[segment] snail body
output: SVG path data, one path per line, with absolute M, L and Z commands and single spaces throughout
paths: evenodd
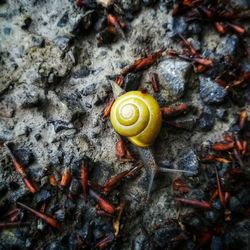
M 110 115 L 110 120 L 112 125 L 117 133 L 128 138 L 131 142 L 137 146 L 142 147 L 147 147 L 153 144 L 160 131 L 162 122 L 162 117 L 159 105 L 155 99 L 150 95 L 148 93 L 144 93 L 140 91 L 131 91 L 124 94 L 117 98 L 112 107 Z

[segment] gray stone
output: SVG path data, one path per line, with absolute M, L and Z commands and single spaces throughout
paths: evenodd
M 202 129 L 204 131 L 210 131 L 213 127 L 215 123 L 215 119 L 214 112 L 210 107 L 206 106 L 205 106 L 203 110 L 203 112 L 201 116 L 199 121 L 199 125 L 200 129 Z
M 191 64 L 188 62 L 183 61 L 176 59 L 169 59 L 160 63 L 158 73 L 159 81 L 162 87 L 161 94 L 165 95 L 166 99 L 177 100 L 183 96 L 185 89 L 186 86 L 188 82 L 191 71 Z M 165 94 L 164 92 L 165 89 Z
M 173 38 L 179 37 L 179 35 L 177 34 L 186 35 L 187 35 L 188 23 L 186 22 L 184 17 L 173 17 L 171 24 L 170 30 L 171 30 L 170 36 Z
M 200 83 L 200 96 L 203 102 L 209 104 L 217 104 L 221 103 L 225 100 L 226 94 L 226 92 L 223 87 L 219 86 L 216 82 L 212 81 L 210 78 L 206 78 L 202 76 L 199 77 Z
M 13 139 L 13 133 L 9 130 L 1 126 L 0 129 L 0 141 L 8 141 Z
M 125 76 L 124 81 L 124 89 L 127 91 L 138 90 L 138 89 L 140 85 L 141 77 L 142 77 L 141 73 L 129 73 Z
M 194 150 L 192 149 L 190 150 L 185 152 L 181 154 L 177 163 L 178 168 L 183 170 L 195 172 L 192 174 L 185 174 L 188 176 L 193 176 L 197 174 L 198 172 L 199 165 L 198 160 L 198 158 Z
M 241 54 L 239 48 L 240 50 L 240 40 L 238 36 L 234 35 L 230 35 L 230 36 L 225 37 L 220 40 L 220 44 L 218 45 L 216 49 L 216 53 L 221 55 L 226 56 L 230 55 L 232 58 L 237 59 Z

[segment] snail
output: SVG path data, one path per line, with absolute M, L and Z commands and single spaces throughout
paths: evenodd
M 134 145 L 145 148 L 151 146 L 154 142 L 160 131 L 162 122 L 162 117 L 160 108 L 158 102 L 150 95 L 141 91 L 131 91 L 119 96 L 115 101 L 112 107 L 110 115 L 110 120 L 112 125 L 117 133 L 128 138 Z
M 149 177 L 149 181 L 147 194 L 147 198 L 149 198 L 155 175 L 159 172 L 176 173 L 192 173 L 192 172 L 183 170 L 159 167 L 156 161 L 151 147 L 158 135 L 161 129 L 162 121 L 162 114 L 158 103 L 150 94 L 140 91 L 132 91 L 126 92 L 118 85 L 111 82 L 111 85 L 115 100 L 111 109 L 110 116 L 110 120 L 113 127 L 117 133 L 128 138 L 136 147 L 143 161 Z

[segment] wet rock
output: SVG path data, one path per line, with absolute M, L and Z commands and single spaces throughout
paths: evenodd
M 35 199 L 36 203 L 39 203 L 47 201 L 51 196 L 50 192 L 44 189 L 40 190 L 35 196 Z
M 195 151 L 192 149 L 183 153 L 179 156 L 179 159 L 177 163 L 178 168 L 183 170 L 192 171 L 193 173 L 194 174 L 190 173 L 191 174 L 186 173 L 185 175 L 189 176 L 193 176 L 197 174 L 198 172 L 199 165 L 198 160 L 198 158 Z
M 18 161 L 23 165 L 27 167 L 28 166 L 34 161 L 34 155 L 32 151 L 30 149 L 26 148 L 22 148 L 14 150 L 14 152 L 13 152 Z
M 91 71 L 88 67 L 84 66 L 86 67 L 83 67 L 77 71 L 75 71 L 72 75 L 74 79 L 75 77 L 75 79 L 87 77 L 91 72 Z
M 161 94 L 166 96 L 164 98 L 169 99 L 176 100 L 183 96 L 185 88 L 189 79 L 189 78 L 191 71 L 191 64 L 187 62 L 176 59 L 169 59 L 161 62 L 158 67 L 159 67 L 158 73 L 159 81 L 162 87 Z
M 60 19 L 57 24 L 57 26 L 61 28 L 65 26 L 66 26 L 67 22 L 68 24 L 69 18 L 67 10 Z
M 223 243 L 221 237 L 213 235 L 211 243 L 211 250 L 223 250 Z
M 15 101 L 18 106 L 22 108 L 30 108 L 39 106 L 41 104 L 41 100 L 44 99 L 44 92 L 39 88 L 33 85 L 29 84 L 22 84 L 16 88 L 16 96 Z
M 83 96 L 93 95 L 96 94 L 97 88 L 96 90 L 97 86 L 96 86 L 97 84 L 96 83 L 92 83 L 82 89 L 81 92 Z
M 51 122 L 52 123 L 54 127 L 55 133 L 57 133 L 63 130 L 73 129 L 73 128 L 69 123 L 69 122 L 64 121 L 60 120 L 56 120 Z
M 228 113 L 226 109 L 220 108 L 218 109 L 216 109 L 216 116 L 221 120 L 225 121 L 227 119 Z
M 167 227 L 165 228 L 161 228 L 157 230 L 156 231 L 154 234 L 154 239 L 157 244 L 158 245 L 162 248 L 160 249 L 166 249 L 170 248 L 171 244 L 171 239 L 172 239 L 178 235 L 180 234 L 180 229 L 176 228 Z
M 142 75 L 139 73 L 129 73 L 125 76 L 124 81 L 124 89 L 127 91 L 138 90 L 138 88 L 139 88 Z
M 210 107 L 206 106 L 205 106 L 203 110 L 203 112 L 199 120 L 199 128 L 204 131 L 209 131 L 214 127 L 215 121 L 214 112 Z
M 204 103 L 211 104 L 217 104 L 221 103 L 225 100 L 226 94 L 226 92 L 223 87 L 220 86 L 215 82 L 208 78 L 200 76 L 199 78 L 200 80 L 200 96 Z
M 224 235 L 224 241 L 225 247 L 229 250 L 240 249 L 245 250 L 249 249 L 249 237 L 250 225 L 250 221 L 249 219 L 245 219 L 241 221 L 240 221 L 228 228 Z
M 216 49 L 216 53 L 220 55 L 227 56 L 229 55 L 234 59 L 240 58 L 238 57 L 241 56 L 240 49 L 240 40 L 238 36 L 234 35 L 230 35 L 230 36 L 225 37 L 220 40 L 220 44 L 218 45 Z
M 149 250 L 151 249 L 149 240 L 142 234 L 135 236 L 135 239 L 133 239 L 132 246 L 132 250 Z

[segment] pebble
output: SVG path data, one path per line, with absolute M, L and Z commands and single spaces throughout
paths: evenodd
M 173 17 L 172 21 L 170 25 L 170 32 L 171 30 L 170 37 L 173 38 L 179 38 L 179 34 L 183 35 L 185 37 L 187 34 L 188 27 L 188 23 L 186 22 L 185 18 L 181 16 L 182 17 Z
M 208 78 L 201 76 L 199 77 L 200 83 L 200 96 L 203 102 L 207 104 L 217 104 L 222 103 L 225 99 L 226 96 L 226 92 L 223 87 L 220 86 L 215 82 Z
M 141 73 L 129 73 L 125 76 L 124 81 L 124 89 L 127 91 L 138 90 L 138 88 L 139 88 L 142 75 Z
M 165 89 L 167 93 L 165 98 L 167 99 L 171 99 L 176 100 L 180 98 L 184 95 L 185 88 L 187 83 L 188 82 L 191 71 L 192 68 L 190 63 L 181 60 L 175 59 L 168 59 L 159 63 L 158 70 L 158 74 L 160 85 L 161 85 L 163 89 Z M 161 91 L 163 96 L 164 94 L 165 93 Z
M 178 167 L 178 169 L 180 169 L 195 172 L 193 173 L 186 173 L 185 175 L 189 176 L 193 176 L 197 174 L 198 173 L 199 165 L 198 158 L 195 151 L 192 149 L 183 153 L 178 157 L 179 159 L 177 163 Z
M 203 110 L 202 114 L 199 120 L 199 128 L 202 130 L 207 132 L 208 131 L 212 130 L 213 126 L 214 128 L 215 121 L 214 112 L 210 107 L 206 106 L 205 106 Z
M 230 58 L 236 59 L 240 57 L 241 56 L 240 49 L 241 49 L 240 45 L 241 45 L 239 37 L 235 35 L 229 35 L 221 39 L 219 44 L 216 49 L 216 53 L 220 55 L 226 56 L 230 55 L 232 57 Z

